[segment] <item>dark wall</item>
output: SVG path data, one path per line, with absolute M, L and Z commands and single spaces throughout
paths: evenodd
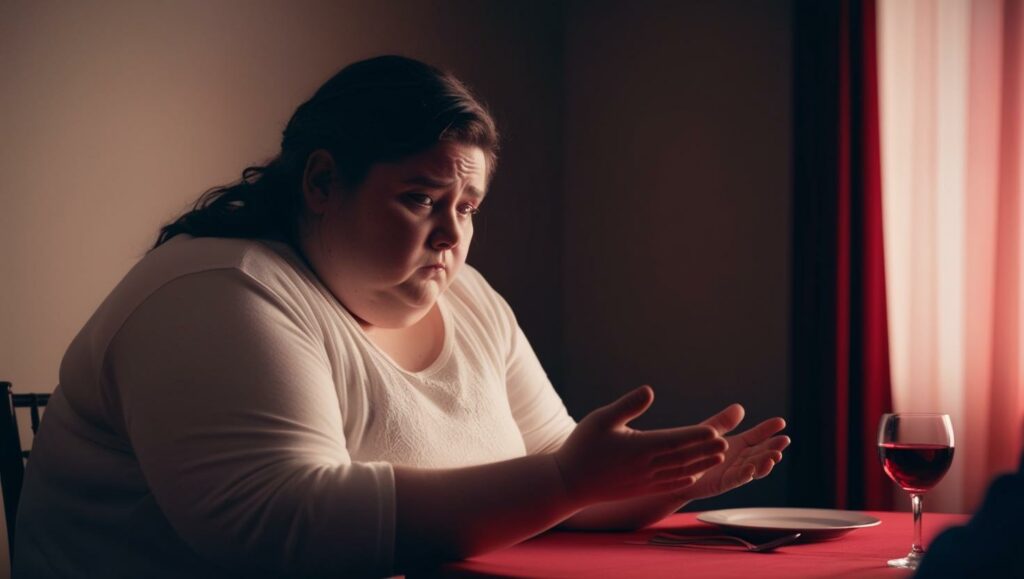
M 657 395 L 653 408 L 635 424 L 645 428 L 696 422 L 735 400 L 746 404 L 748 422 L 786 413 L 788 398 L 787 348 L 789 311 L 790 105 L 791 5 L 783 0 L 740 2 L 569 2 L 566 17 L 565 80 L 565 174 L 562 281 L 564 317 L 561 321 L 565 352 L 563 397 L 576 418 L 640 384 L 651 383 Z M 774 476 L 700 507 L 785 503 L 785 468 Z

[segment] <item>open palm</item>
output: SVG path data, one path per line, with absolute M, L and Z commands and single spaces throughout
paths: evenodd
M 744 432 L 726 437 L 729 446 L 725 453 L 725 458 L 723 462 L 705 472 L 697 482 L 686 491 L 687 499 L 692 500 L 716 496 L 769 474 L 773 468 L 782 458 L 782 451 L 790 444 L 790 439 L 784 435 L 775 435 L 785 427 L 785 421 L 781 418 L 771 418 Z M 714 416 L 701 423 L 715 427 L 722 434 L 732 430 L 742 421 L 745 411 L 741 405 L 733 404 Z

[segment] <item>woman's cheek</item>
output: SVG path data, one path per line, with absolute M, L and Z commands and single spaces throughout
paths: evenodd
M 381 243 L 385 260 L 391 268 L 404 268 L 425 265 L 425 252 L 423 248 L 426 242 L 425 238 L 413 231 L 405 230 L 392 230 L 393 234 L 385 237 Z
M 462 239 L 459 245 L 459 254 L 461 254 L 461 260 L 464 261 L 469 251 L 473 239 L 474 231 L 472 223 L 470 223 L 462 230 Z

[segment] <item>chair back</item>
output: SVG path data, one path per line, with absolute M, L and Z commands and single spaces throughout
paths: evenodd
M 18 503 L 23 483 L 25 463 L 30 454 L 30 450 L 23 450 L 17 422 L 16 408 L 28 408 L 33 435 L 38 431 L 41 415 L 41 409 L 49 402 L 50 394 L 28 393 L 13 394 L 11 382 L 0 382 L 0 387 L 4 394 L 4 410 L 0 412 L 0 486 L 2 490 L 9 549 L 9 553 L 13 560 L 14 530 Z

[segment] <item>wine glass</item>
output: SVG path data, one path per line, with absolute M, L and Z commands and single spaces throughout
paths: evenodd
M 911 550 L 906 557 L 888 561 L 889 566 L 916 570 L 924 554 L 921 537 L 922 496 L 941 480 L 951 465 L 954 451 L 954 439 L 951 421 L 948 415 L 927 413 L 896 413 L 883 415 L 879 424 L 878 445 L 879 455 L 884 471 L 891 479 L 911 496 L 914 522 L 914 537 Z

